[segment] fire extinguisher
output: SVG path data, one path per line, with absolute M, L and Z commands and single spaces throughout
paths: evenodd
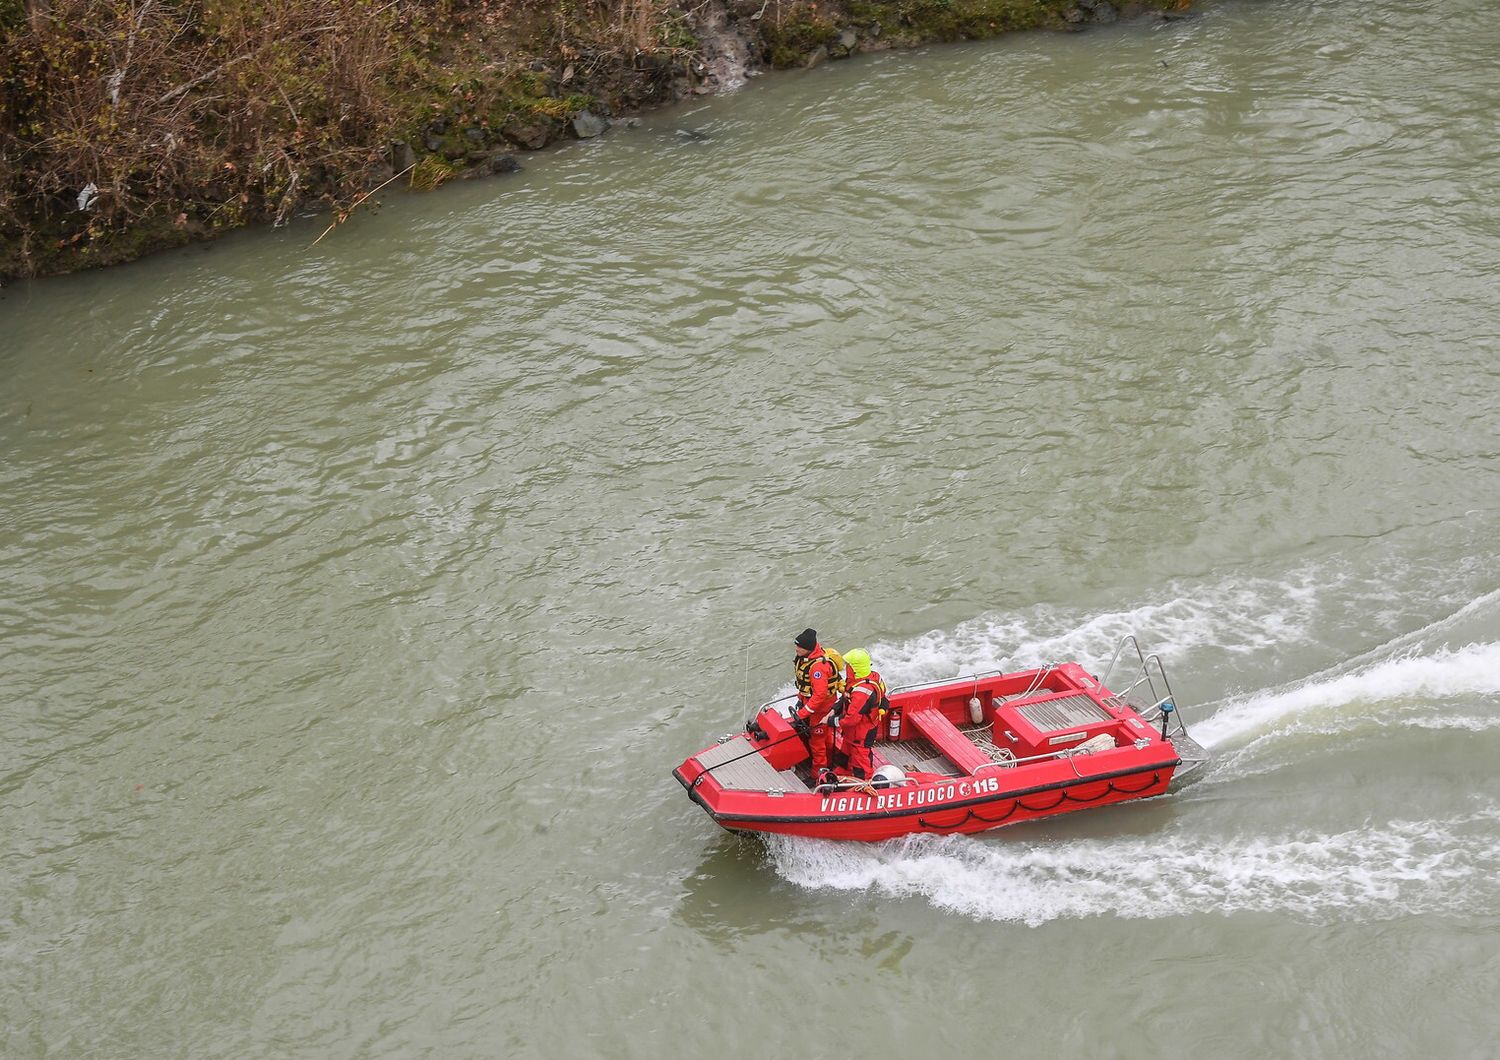
M 890 740 L 897 740 L 900 738 L 901 722 L 901 709 L 898 707 L 892 710 L 889 719 L 889 725 L 888 732 Z

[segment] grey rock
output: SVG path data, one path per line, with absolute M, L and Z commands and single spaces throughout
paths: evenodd
M 470 126 L 464 130 L 464 136 L 470 140 L 475 142 L 479 142 L 485 139 L 485 130 L 479 126 Z
M 547 126 L 539 122 L 530 124 L 517 124 L 507 125 L 503 130 L 504 137 L 524 148 L 534 150 L 544 147 L 550 140 L 550 133 Z
M 415 152 L 409 144 L 403 141 L 394 141 L 390 147 L 390 156 L 392 168 L 396 172 L 402 172 L 412 167 L 416 161 Z
M 593 138 L 603 133 L 609 126 L 608 119 L 595 115 L 586 109 L 578 113 L 572 120 L 572 127 L 575 135 L 582 139 Z
M 1097 24 L 1107 24 L 1114 23 L 1118 17 L 1118 12 L 1112 3 L 1107 0 L 1095 0 L 1090 15 L 1090 21 Z
M 504 153 L 491 156 L 489 160 L 489 171 L 497 175 L 518 172 L 522 168 L 518 160 L 512 155 Z
M 854 29 L 850 28 L 845 28 L 839 35 L 836 42 L 836 46 L 841 49 L 846 54 L 850 53 L 857 47 L 859 38 Z
M 429 131 L 424 137 L 423 143 L 426 150 L 430 153 L 436 153 L 443 147 L 443 141 L 440 136 Z
M 820 65 L 829 58 L 829 49 L 825 46 L 820 46 L 806 56 L 803 65 L 805 69 L 810 69 Z

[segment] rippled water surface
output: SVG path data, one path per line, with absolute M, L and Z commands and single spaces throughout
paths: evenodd
M 1189 19 L 874 56 L 790 75 L 531 160 L 521 176 L 390 200 L 309 249 L 321 219 L 111 271 L 0 290 L 0 895 L 0 1053 L 16 1056 L 812 1056 L 928 1052 L 1038 1056 L 1491 1055 L 1500 1036 L 1500 359 L 1499 21 L 1483 2 L 1222 2 Z M 866 645 L 897 682 L 1070 657 L 1101 666 L 1126 631 L 1165 656 L 1192 727 L 1219 755 L 1213 774 L 1181 796 L 973 837 L 866 846 L 741 840 L 719 832 L 670 779 L 671 767 L 787 685 L 790 636 L 808 624 L 838 646 Z

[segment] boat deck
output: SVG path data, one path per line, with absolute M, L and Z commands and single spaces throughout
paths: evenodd
M 914 738 L 903 741 L 876 740 L 873 749 L 879 760 L 897 766 L 907 772 L 919 771 L 954 777 L 963 775 L 962 770 L 930 741 L 923 738 Z
M 812 789 L 792 770 L 776 770 L 756 750 L 755 745 L 745 736 L 741 735 L 701 752 L 697 757 L 699 762 L 721 786 L 727 789 L 765 791 L 780 789 L 789 793 L 809 793 Z
M 809 767 L 805 761 L 792 769 L 777 770 L 761 756 L 748 738 L 740 735 L 699 753 L 698 760 L 723 788 L 744 791 L 779 791 L 790 794 L 812 793 L 813 789 Z M 935 743 L 922 735 L 898 741 L 879 740 L 874 744 L 875 764 L 892 764 L 908 772 L 921 772 L 946 777 L 962 777 L 968 773 Z M 1045 732 L 1056 731 L 1110 717 L 1087 697 L 1077 696 L 1024 707 L 1027 719 Z M 1200 768 L 1210 757 L 1207 751 L 1184 734 L 1174 734 L 1173 743 L 1182 761 L 1172 783 L 1173 791 L 1200 775 Z M 953 727 L 990 761 L 1009 762 L 1009 752 L 994 743 L 990 724 L 966 725 Z M 1160 710 L 1150 720 L 1159 724 Z

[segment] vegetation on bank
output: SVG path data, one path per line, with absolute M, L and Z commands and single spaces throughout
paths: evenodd
M 510 168 L 505 151 L 535 149 L 579 129 L 579 116 L 619 114 L 684 95 L 711 77 L 706 61 L 726 25 L 748 45 L 751 61 L 782 68 L 877 47 L 994 35 L 1007 30 L 1113 19 L 1112 0 L 316 0 L 314 0 L 0 0 L 0 278 L 52 273 L 123 260 L 251 223 L 283 223 L 294 210 L 321 203 L 339 220 L 373 187 L 394 177 L 427 188 L 474 167 Z M 1119 0 L 1124 12 L 1184 8 L 1190 0 Z M 726 16 L 711 25 L 709 6 Z

